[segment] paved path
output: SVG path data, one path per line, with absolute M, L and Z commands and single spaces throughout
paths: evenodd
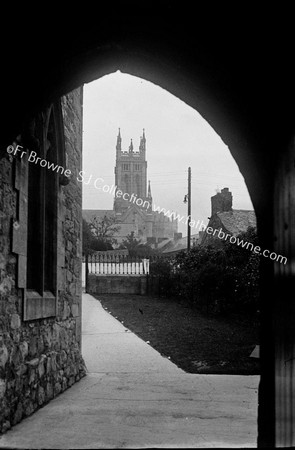
M 83 297 L 83 353 L 89 373 L 87 376 L 33 415 L 17 425 L 0 439 L 0 447 L 40 449 L 148 448 L 157 447 L 164 448 L 207 447 L 256 447 L 257 388 L 259 376 L 196 375 L 186 373 L 160 354 L 131 332 L 102 308 L 100 303 L 86 293 Z

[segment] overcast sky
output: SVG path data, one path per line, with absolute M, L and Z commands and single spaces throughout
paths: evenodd
M 211 209 L 211 196 L 224 187 L 229 187 L 233 195 L 233 208 L 238 209 L 253 209 L 251 201 L 242 175 L 228 148 L 217 134 L 198 112 L 160 87 L 142 79 L 118 71 L 90 83 L 84 85 L 83 150 L 83 170 L 86 172 L 83 185 L 83 209 L 113 209 L 113 197 L 95 188 L 94 184 L 95 178 L 102 178 L 105 184 L 111 186 L 114 182 L 114 173 L 118 128 L 121 129 L 122 149 L 128 150 L 132 137 L 135 150 L 138 149 L 140 137 L 144 127 L 146 138 L 148 170 L 147 178 L 151 181 L 153 201 L 157 206 L 175 211 L 186 217 L 188 206 L 182 202 L 187 191 L 188 166 L 192 169 L 192 220 L 202 220 L 207 224 Z M 179 230 L 187 235 L 186 225 L 179 223 Z M 92 174 L 89 184 L 85 184 Z

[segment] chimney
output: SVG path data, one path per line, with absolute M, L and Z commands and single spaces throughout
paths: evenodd
M 218 212 L 221 212 L 232 211 L 232 198 L 233 200 L 232 193 L 228 190 L 230 189 L 226 187 L 221 190 L 221 192 L 211 197 L 211 216 L 212 216 Z

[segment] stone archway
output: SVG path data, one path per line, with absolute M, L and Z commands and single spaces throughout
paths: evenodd
M 261 244 L 266 248 L 273 248 L 273 241 L 277 238 L 277 251 L 283 255 L 288 246 L 289 257 L 293 258 L 294 226 L 292 219 L 293 154 L 287 149 L 294 136 L 293 107 L 295 98 L 294 87 L 294 69 L 292 65 L 292 26 L 288 26 L 288 10 L 284 16 L 284 29 L 275 33 L 280 19 L 279 14 L 270 20 L 263 15 L 236 17 L 231 21 L 223 17 L 202 26 L 201 21 L 191 20 L 185 7 L 175 9 L 171 3 L 159 7 L 142 8 L 133 21 L 134 5 L 127 5 L 114 11 L 100 12 L 102 19 L 98 25 L 87 22 L 86 30 L 76 28 L 64 46 L 59 44 L 64 41 L 65 23 L 70 23 L 70 13 L 63 22 L 60 10 L 50 24 L 50 30 L 54 29 L 54 33 L 44 33 L 44 18 L 36 19 L 34 13 L 29 20 L 14 24 L 20 38 L 6 46 L 2 54 L 4 66 L 2 107 L 6 115 L 4 131 L 1 137 L 2 152 L 34 115 L 54 99 L 71 91 L 82 84 L 118 69 L 152 81 L 185 101 L 201 113 L 228 145 L 243 174 L 256 211 Z M 262 305 L 261 351 L 262 369 L 259 411 L 259 445 L 273 446 L 275 442 L 275 393 L 282 412 L 286 407 L 286 415 L 290 417 L 290 404 L 282 389 L 275 386 L 274 367 L 276 359 L 281 387 L 285 384 L 283 351 L 275 350 L 276 329 L 279 337 L 276 348 L 287 348 L 290 359 L 295 338 L 291 330 L 286 334 L 278 331 L 290 326 L 291 291 L 285 289 L 286 283 L 293 288 L 294 269 L 290 267 L 289 273 L 274 273 L 273 264 L 265 260 L 262 264 Z M 277 294 L 284 293 L 284 311 L 279 326 L 275 320 L 281 309 L 272 299 L 275 285 Z M 286 444 L 293 440 L 291 421 L 277 442 Z M 284 224 L 276 221 L 276 237 L 273 232 L 275 216 L 283 217 L 283 210 L 288 206 L 290 213 Z M 37 36 L 42 36 L 42 51 L 29 51 Z M 276 174 L 276 166 L 282 166 L 281 172 Z M 287 176 L 291 183 L 283 184 Z M 7 36 L 3 35 L 3 41 L 7 42 Z

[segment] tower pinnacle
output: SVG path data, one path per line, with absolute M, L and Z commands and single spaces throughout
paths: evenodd
M 140 139 L 140 143 L 139 148 L 140 151 L 145 151 L 146 149 L 146 144 L 145 129 L 143 129 L 143 134 Z
M 122 141 L 120 131 L 120 127 L 119 130 L 117 138 L 117 143 L 116 148 L 117 152 L 120 151 L 121 151 L 121 143 Z
M 151 193 L 151 189 L 150 180 L 148 182 L 148 197 L 151 198 L 152 197 Z

